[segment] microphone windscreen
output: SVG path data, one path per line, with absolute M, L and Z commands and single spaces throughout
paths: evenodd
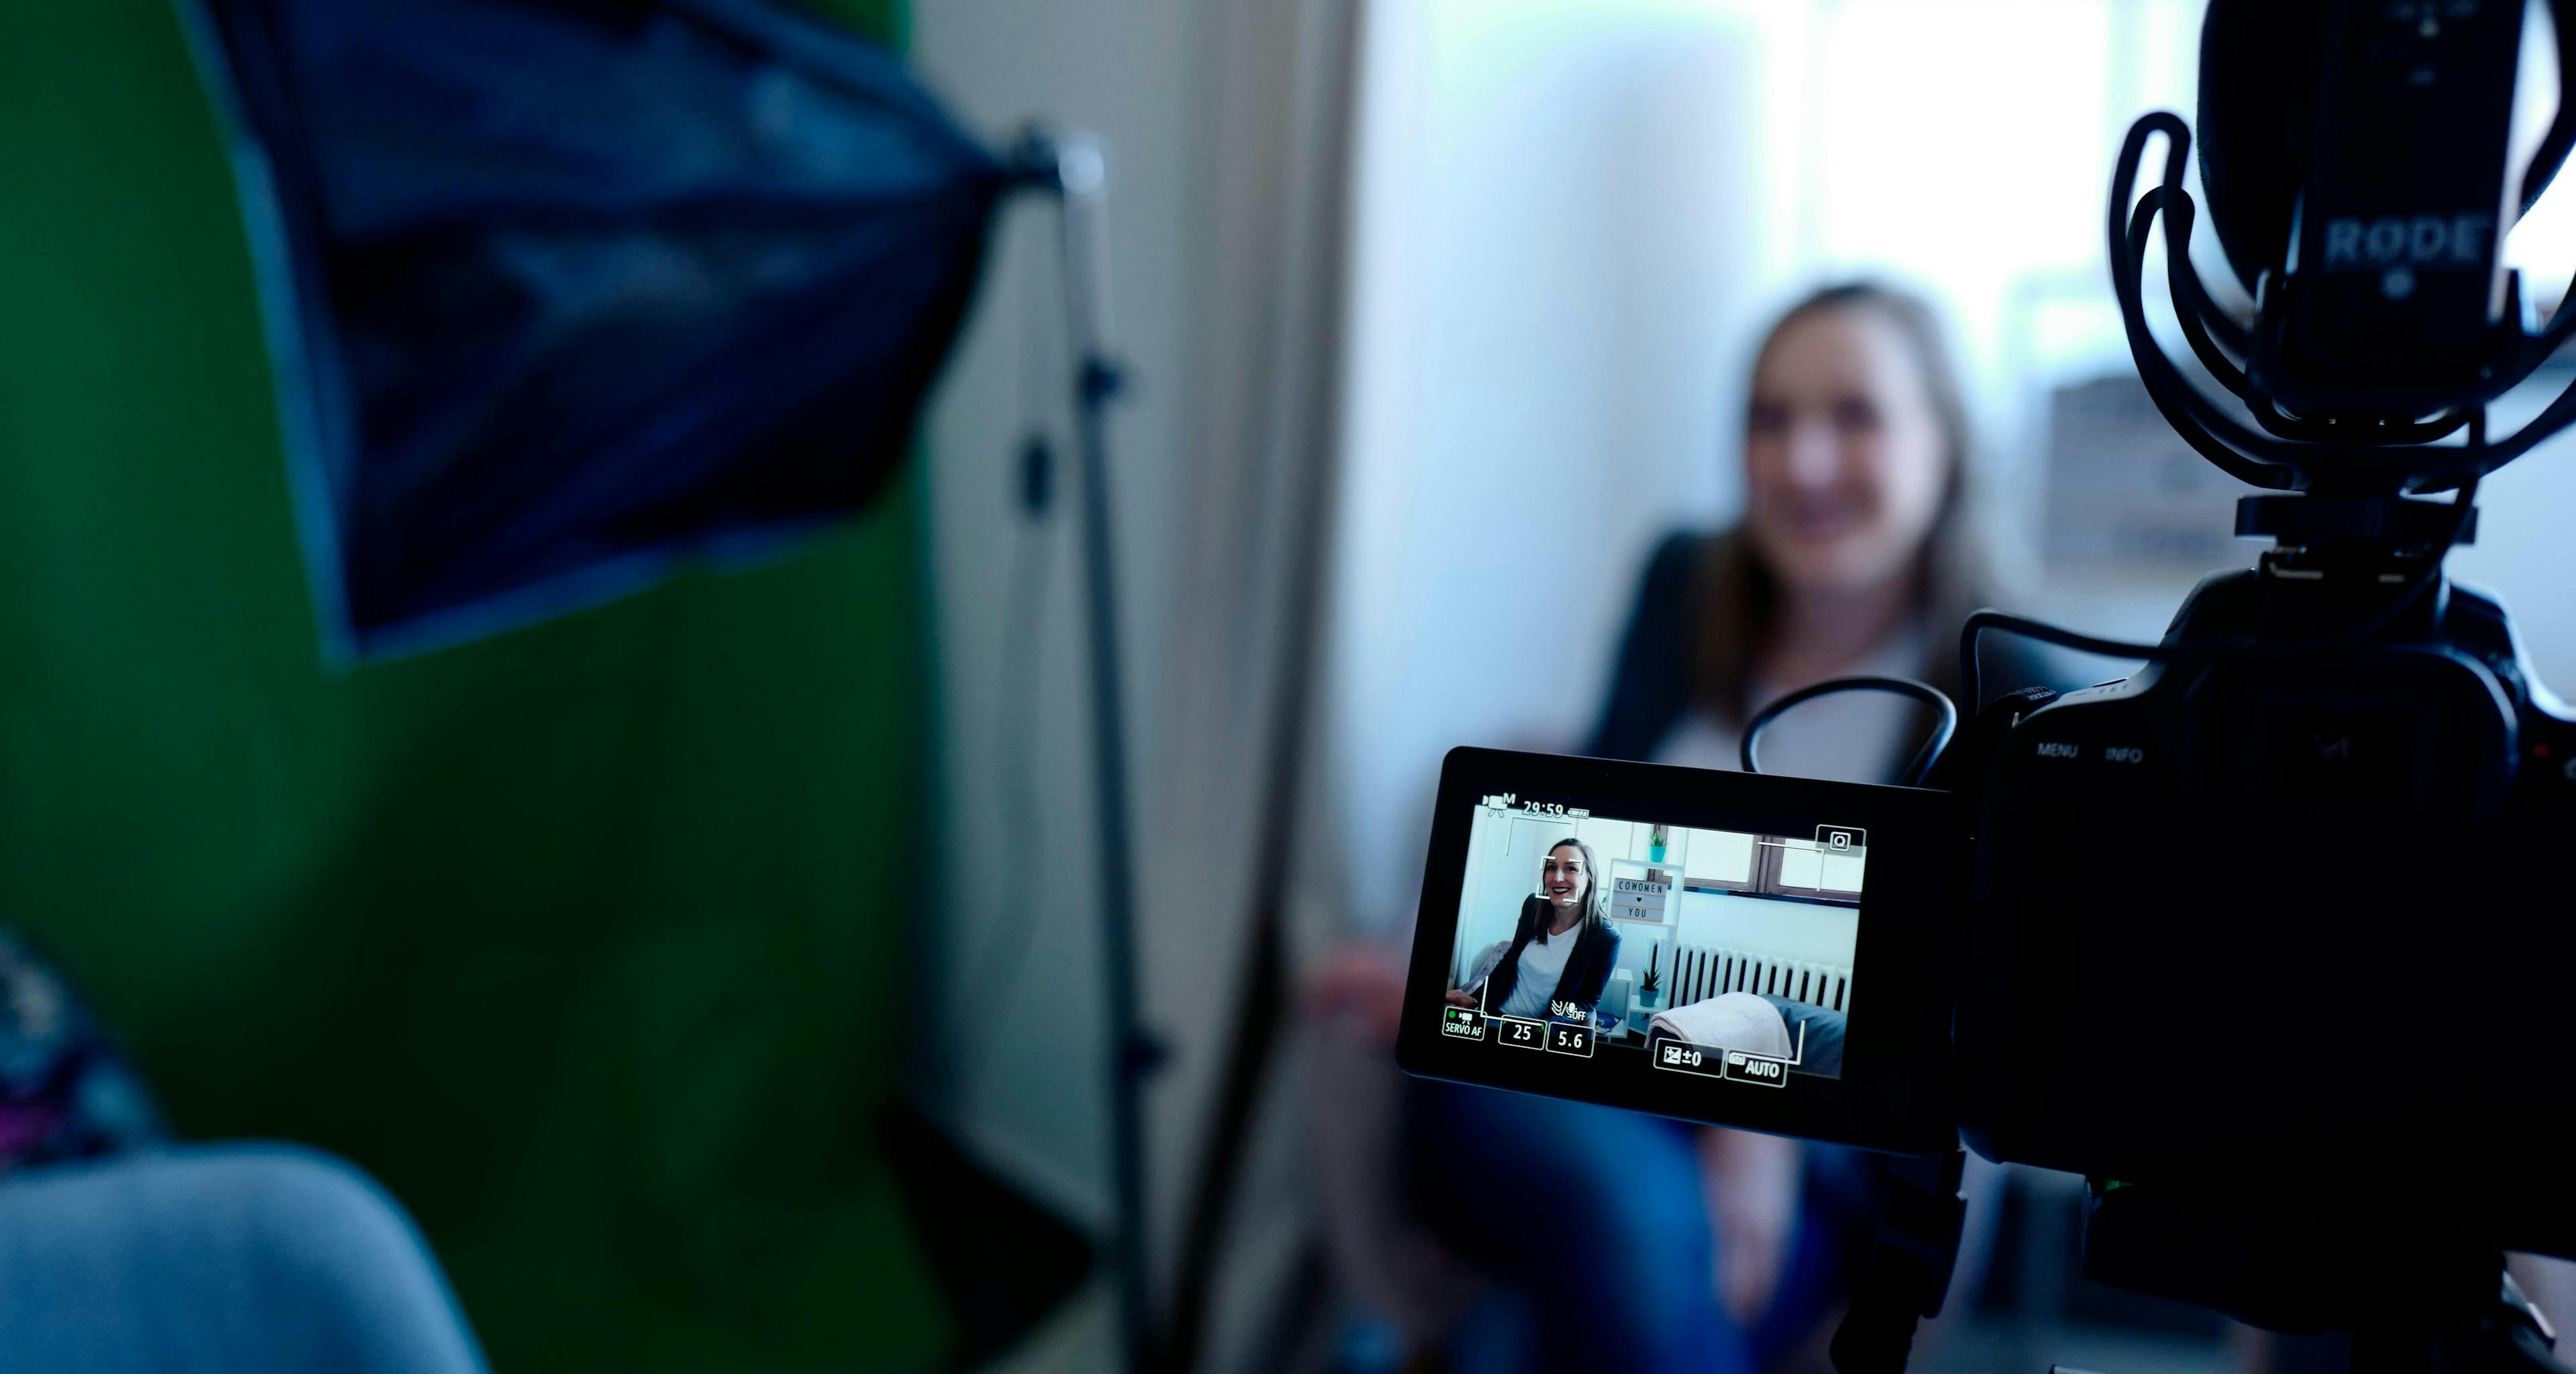
M 2209 220 L 2236 275 L 2250 295 L 2263 271 L 2282 267 L 2288 254 L 2298 188 L 2308 159 L 2318 98 L 2324 11 L 2322 0 L 2209 0 L 2201 37 L 2197 146 Z
M 2325 0 L 2209 0 L 2202 27 L 2197 145 L 2209 218 L 2232 268 L 2250 294 L 2262 272 L 2286 262 L 2298 190 L 2313 148 L 2328 14 Z M 2576 41 L 2556 43 L 2561 98 L 2547 134 L 2535 150 L 2520 183 L 2519 209 L 2527 213 L 2576 145 L 2576 102 L 2565 98 L 2576 85 Z M 2550 0 L 2545 7 L 2554 37 L 2576 30 L 2576 0 Z

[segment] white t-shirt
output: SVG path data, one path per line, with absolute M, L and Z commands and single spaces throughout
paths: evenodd
M 1799 705 L 1767 727 L 1762 738 L 1764 772 L 1853 782 L 1890 783 L 1922 743 L 1923 708 L 1906 698 L 1878 691 L 1831 694 Z M 1652 761 L 1693 768 L 1733 770 L 1740 768 L 1740 730 L 1696 709 L 1670 732 Z M 1878 675 L 1914 677 L 1921 673 L 1927 646 L 1920 626 L 1910 624 L 1842 676 Z M 1748 708 L 1756 711 L 1801 684 L 1782 685 L 1756 679 L 1747 685 Z
M 1579 925 L 1553 937 L 1542 931 L 1525 946 L 1519 960 L 1517 978 L 1512 994 L 1498 1012 L 1502 1015 L 1536 1019 L 1544 1017 L 1557 989 L 1565 966 L 1582 930 Z

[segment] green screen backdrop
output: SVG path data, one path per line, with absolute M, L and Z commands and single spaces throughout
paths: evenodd
M 949 1334 L 870 1132 L 897 1076 L 908 986 L 907 930 L 924 814 L 924 529 L 917 473 L 859 525 L 754 572 L 688 576 L 649 594 L 463 649 L 336 674 L 320 666 L 235 194 L 210 111 L 165 0 L 0 0 L 0 915 L 54 948 L 132 1051 L 185 1137 L 292 1139 L 342 1153 L 383 1180 L 423 1223 L 499 1369 L 887 1369 L 935 1366 Z M 901 0 L 850 0 L 842 15 L 893 42 Z

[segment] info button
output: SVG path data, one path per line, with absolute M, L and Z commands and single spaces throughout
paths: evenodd
M 1785 1060 L 1733 1050 L 1725 1052 L 1725 1076 L 1728 1080 L 1777 1087 L 1785 1087 L 1787 1065 Z

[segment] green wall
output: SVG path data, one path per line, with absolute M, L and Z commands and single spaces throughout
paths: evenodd
M 62 954 L 190 1138 L 282 1137 L 339 1151 L 382 1178 L 422 1221 L 500 1369 L 905 1368 L 935 1363 L 946 1332 L 869 1132 L 893 1084 L 907 988 L 906 903 L 923 831 L 923 535 L 917 474 L 870 518 L 787 562 L 746 573 L 690 576 L 647 595 L 472 647 L 336 675 L 319 666 L 236 203 L 211 118 L 165 0 L 0 0 L 0 913 Z M 891 35 L 899 1 L 838 7 Z

